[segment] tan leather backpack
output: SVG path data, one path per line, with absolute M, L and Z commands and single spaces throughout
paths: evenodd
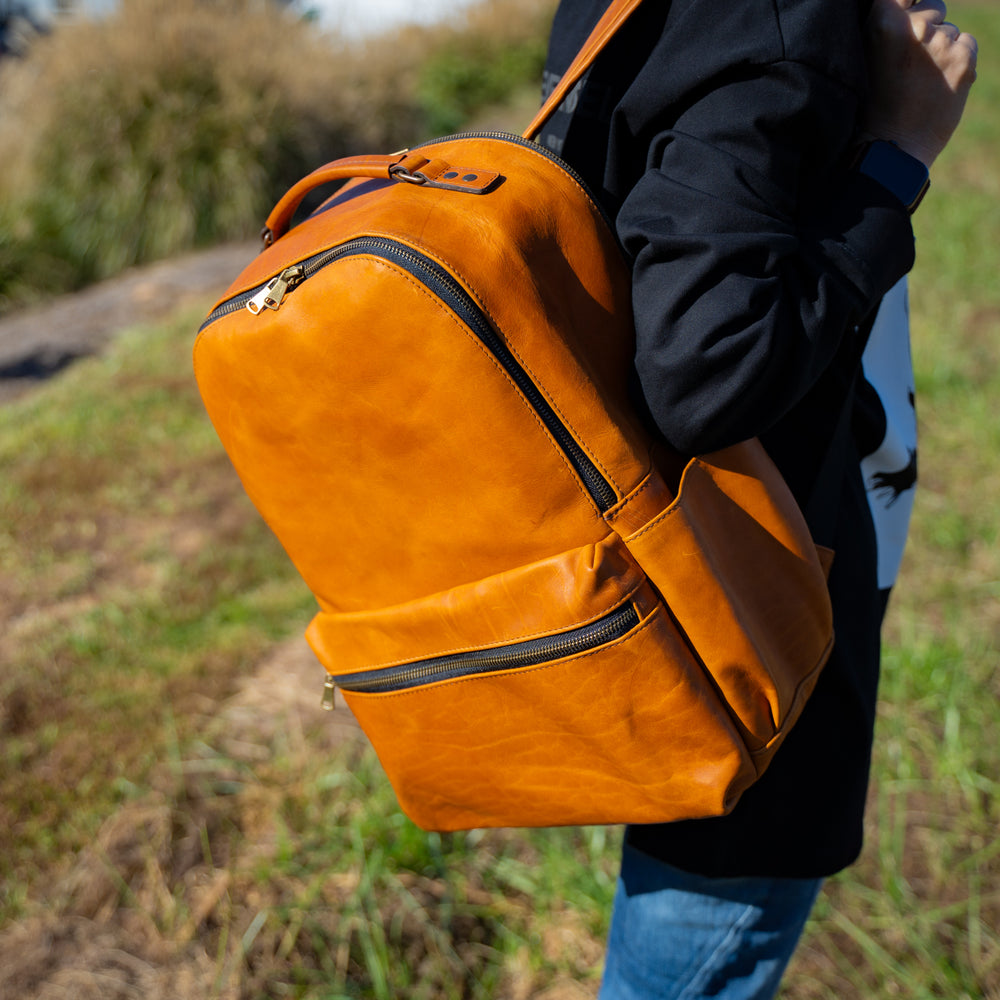
M 725 813 L 765 768 L 802 707 L 832 646 L 831 614 L 822 562 L 793 497 L 757 441 L 689 459 L 658 445 L 633 412 L 626 387 L 633 351 L 629 268 L 601 211 L 569 168 L 530 139 L 638 0 L 614 4 L 525 136 L 467 134 L 393 155 L 356 157 L 330 163 L 294 186 L 268 218 L 265 249 L 240 275 L 203 325 L 195 347 L 196 374 L 208 412 L 250 497 L 319 601 L 307 639 L 369 736 L 406 812 L 425 829 L 663 821 Z M 310 190 L 335 178 L 348 182 L 300 225 L 287 230 L 295 208 Z

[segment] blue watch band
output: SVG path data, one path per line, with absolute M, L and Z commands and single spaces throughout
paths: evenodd
M 863 149 L 858 166 L 859 171 L 877 181 L 899 199 L 911 215 L 915 211 L 930 185 L 928 168 L 919 160 L 899 148 L 895 143 L 882 140 L 874 140 Z

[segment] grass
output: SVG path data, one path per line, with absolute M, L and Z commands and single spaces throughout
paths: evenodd
M 121 780 L 136 781 L 162 752 L 162 733 L 156 733 L 166 705 L 178 703 L 181 733 L 189 735 L 183 699 L 233 683 L 230 673 L 287 631 L 290 617 L 304 620 L 309 606 L 302 589 L 247 502 L 232 489 L 230 468 L 215 443 L 186 370 L 185 344 L 195 317 L 187 316 L 159 330 L 136 331 L 105 360 L 85 362 L 26 401 L 3 408 L 0 459 L 6 472 L 0 487 L 0 601 L 4 622 L 0 650 L 9 668 L 0 679 L 4 708 L 4 754 L 0 769 L 5 839 L 0 861 L 6 891 L 67 851 L 76 850 L 114 803 Z M 40 780 L 40 769 L 58 774 L 59 781 Z
M 910 544 L 887 621 L 881 695 L 865 853 L 858 864 L 834 880 L 822 898 L 786 984 L 787 997 L 1000 998 L 1000 770 L 996 734 L 1000 716 L 1000 561 L 996 544 L 1000 527 L 1000 438 L 994 413 L 1000 393 L 1000 143 L 1000 34 L 992 7 L 983 3 L 949 4 L 949 16 L 981 40 L 980 76 L 958 135 L 935 166 L 932 192 L 915 217 L 919 259 L 910 281 L 921 449 L 921 478 Z
M 99 359 L 80 362 L 35 392 L 0 409 L 0 740 L 0 995 L 28 996 L 69 983 L 108 995 L 239 998 L 569 998 L 595 996 L 621 831 L 602 828 L 425 835 L 401 816 L 375 758 L 345 719 L 318 717 L 293 692 L 318 701 L 309 658 L 298 639 L 313 602 L 243 496 L 200 408 L 188 356 L 198 315 L 186 314 L 167 324 L 133 331 Z M 998 434 L 993 401 L 1000 396 L 999 27 L 989 6 L 968 1 L 950 12 L 982 40 L 981 77 L 959 136 L 935 169 L 934 188 L 916 217 L 921 256 L 911 284 L 922 446 L 920 490 L 903 577 L 890 609 L 866 850 L 857 865 L 829 882 L 786 979 L 785 1000 L 871 997 L 1000 999 L 1000 754 L 995 736 L 1000 718 L 1000 595 Z
M 567 970 L 575 977 L 594 973 L 600 951 L 584 949 L 589 966 L 581 967 L 576 938 L 600 939 L 614 877 L 606 830 L 542 831 L 526 839 L 506 833 L 429 837 L 404 820 L 372 754 L 360 740 L 333 747 L 315 719 L 296 742 L 285 731 L 263 736 L 253 724 L 231 748 L 239 723 L 226 724 L 226 706 L 278 641 L 302 632 L 314 602 L 246 501 L 200 408 L 189 373 L 190 341 L 198 317 L 185 315 L 162 327 L 138 330 L 118 342 L 105 358 L 80 363 L 59 379 L 0 410 L 2 549 L 3 756 L 0 765 L 0 912 L 9 932 L 0 945 L 0 994 L 20 986 L 23 921 L 44 908 L 57 920 L 101 919 L 119 935 L 118 948 L 146 959 L 169 940 L 177 967 L 193 968 L 212 958 L 211 979 L 241 995 L 493 997 L 517 964 L 519 981 Z M 548 944 L 533 918 L 548 912 Z M 59 948 L 43 964 L 59 969 Z

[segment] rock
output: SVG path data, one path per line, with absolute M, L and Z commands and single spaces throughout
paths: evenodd
M 77 359 L 98 353 L 120 332 L 134 326 L 162 319 L 186 304 L 204 302 L 207 310 L 259 250 L 257 241 L 229 244 L 128 270 L 119 276 L 40 306 L 22 310 L 0 318 L 0 400 L 11 399 L 61 371 Z

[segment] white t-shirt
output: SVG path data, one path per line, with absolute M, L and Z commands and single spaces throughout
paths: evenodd
M 874 390 L 885 416 L 885 435 L 877 449 L 861 459 L 861 466 L 877 537 L 879 586 L 884 589 L 892 586 L 898 573 L 908 532 L 917 479 L 917 427 L 910 337 L 907 281 L 905 277 L 884 297 L 862 359 L 864 377 Z

